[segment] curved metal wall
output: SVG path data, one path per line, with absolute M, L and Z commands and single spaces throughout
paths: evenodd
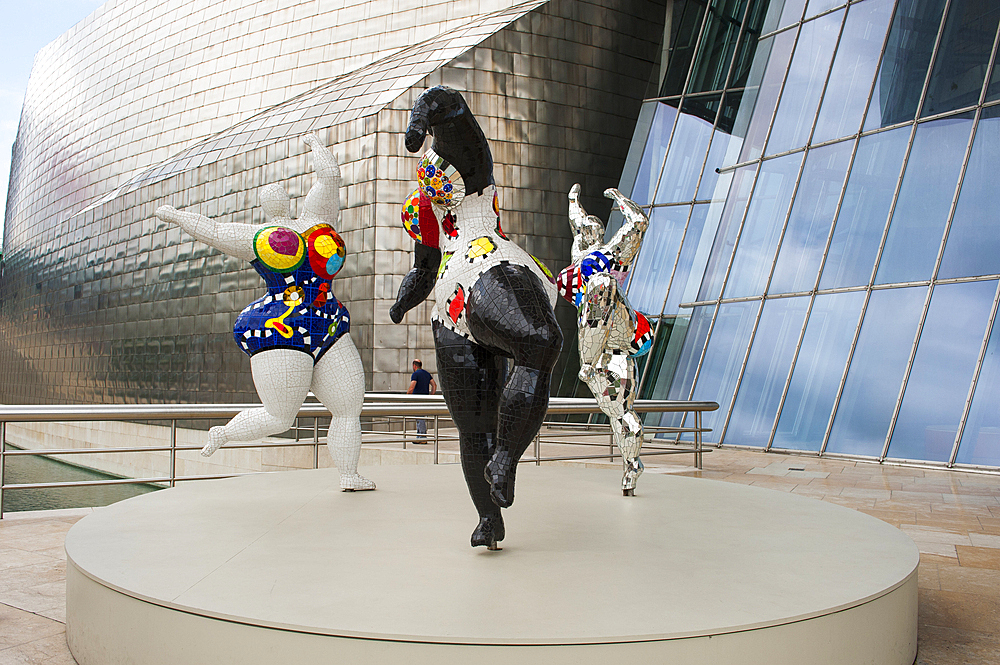
M 344 209 L 340 229 L 352 254 L 334 288 L 352 312 L 353 331 L 374 389 L 404 389 L 410 357 L 433 358 L 426 305 L 410 314 L 404 326 L 392 326 L 385 314 L 409 262 L 409 241 L 398 224 L 398 205 L 410 190 L 412 164 L 401 148 L 406 111 L 417 91 L 439 82 L 464 91 L 494 147 L 506 228 L 555 270 L 568 261 L 569 239 L 564 193 L 578 179 L 595 195 L 618 178 L 657 48 L 664 5 L 650 0 L 583 2 L 533 0 L 519 3 L 427 2 L 391 15 L 392 2 L 357 2 L 323 13 L 312 2 L 278 10 L 277 3 L 232 0 L 190 11 L 190 3 L 111 2 L 38 55 L 14 152 L 0 299 L 0 399 L 10 403 L 188 401 L 254 401 L 249 364 L 230 337 L 234 315 L 261 290 L 255 272 L 156 220 L 151 212 L 164 203 L 227 219 L 254 221 L 257 187 L 282 181 L 295 201 L 311 185 L 311 168 L 298 136 L 316 130 L 339 155 L 344 171 Z

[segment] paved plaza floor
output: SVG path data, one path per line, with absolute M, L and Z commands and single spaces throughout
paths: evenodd
M 824 458 L 776 455 L 721 448 L 705 455 L 703 471 L 692 468 L 690 455 L 648 458 L 647 473 L 677 473 L 792 492 L 856 509 L 890 523 L 912 536 L 920 551 L 919 665 L 1000 663 L 1000 476 L 889 466 Z M 92 509 L 8 514 L 0 523 L 0 665 L 30 664 L 74 664 L 65 642 L 65 561 L 63 543 L 67 530 Z

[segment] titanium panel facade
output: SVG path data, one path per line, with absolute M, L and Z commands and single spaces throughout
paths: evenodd
M 415 355 L 434 367 L 428 303 L 414 310 L 399 327 L 390 323 L 387 312 L 403 274 L 410 268 L 410 241 L 399 221 L 400 206 L 412 190 L 416 157 L 406 155 L 402 137 L 411 104 L 422 89 L 442 82 L 463 92 L 492 144 L 505 231 L 556 271 L 570 261 L 566 195 L 573 182 L 583 183 L 589 208 L 607 214 L 601 191 L 618 180 L 658 49 L 665 5 L 655 0 L 480 2 L 348 2 L 331 11 L 312 1 L 278 9 L 278 3 L 229 0 L 201 8 L 139 0 L 111 1 L 37 56 L 15 147 L 7 212 L 0 310 L 0 398 L 6 403 L 256 402 L 247 359 L 232 340 L 232 323 L 240 309 L 259 295 L 262 283 L 251 268 L 154 219 L 152 212 L 164 203 L 235 221 L 264 221 L 255 201 L 259 186 L 281 181 L 294 201 L 307 193 L 313 175 L 300 134 L 315 130 L 340 158 L 344 177 L 340 231 L 350 254 L 333 288 L 352 313 L 352 335 L 362 354 L 370 390 L 404 390 Z
M 652 222 L 629 286 L 633 305 L 658 322 L 656 342 L 643 371 L 642 397 L 719 401 L 721 410 L 704 418 L 715 442 L 875 459 L 1000 467 L 1000 334 L 995 323 L 1000 287 L 1000 209 L 988 186 L 1000 160 L 1000 71 L 996 66 L 1000 6 L 987 0 L 714 0 L 668 3 L 667 40 L 656 93 L 644 105 L 620 188 L 649 209 Z M 689 29 L 671 34 L 671 24 Z

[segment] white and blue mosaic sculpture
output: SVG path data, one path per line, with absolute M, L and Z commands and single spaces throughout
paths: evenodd
M 351 338 L 349 312 L 333 294 L 331 281 L 343 265 L 346 255 L 345 244 L 333 226 L 339 222 L 341 174 L 337 160 L 313 133 L 302 138 L 311 150 L 317 180 L 305 198 L 302 216 L 292 219 L 288 194 L 279 184 L 266 185 L 260 192 L 260 202 L 267 221 L 262 225 L 219 222 L 199 214 L 162 206 L 155 213 L 160 220 L 177 224 L 195 238 L 227 254 L 250 262 L 266 283 L 268 293 L 246 307 L 235 320 L 234 339 L 250 357 L 252 376 L 263 407 L 243 410 L 224 426 L 212 427 L 201 455 L 208 456 L 230 441 L 254 441 L 289 429 L 310 389 L 332 414 L 326 445 L 341 475 L 340 486 L 344 491 L 373 490 L 376 484 L 357 473 L 361 442 L 360 415 L 364 397 L 365 381 L 360 356 Z
M 569 194 L 569 218 L 574 237 L 572 252 L 573 263 L 557 275 L 559 293 L 578 308 L 578 342 L 581 366 L 579 378 L 586 383 L 610 421 L 615 442 L 623 457 L 623 495 L 633 495 L 638 477 L 644 469 L 639 456 L 643 438 L 642 422 L 633 408 L 637 387 L 636 358 L 648 352 L 652 344 L 652 332 L 648 319 L 631 307 L 616 277 L 627 271 L 638 252 L 650 221 L 639 207 L 613 187 L 604 191 L 605 196 L 615 201 L 625 218 L 623 225 L 608 243 L 603 243 L 604 225 L 600 219 L 587 213 L 579 202 L 580 185 L 575 184 Z

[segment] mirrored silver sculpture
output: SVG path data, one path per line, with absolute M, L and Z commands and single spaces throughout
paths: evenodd
M 301 217 L 291 219 L 289 195 L 279 184 L 263 186 L 258 197 L 267 221 L 264 225 L 219 222 L 199 214 L 162 206 L 155 213 L 160 220 L 177 224 L 195 238 L 227 254 L 250 262 L 266 283 L 268 293 L 246 307 L 235 320 L 234 339 L 250 358 L 253 380 L 263 407 L 241 411 L 225 426 L 212 427 L 201 455 L 208 456 L 230 441 L 251 441 L 282 432 L 290 428 L 310 389 L 332 414 L 327 440 L 328 449 L 340 473 L 342 491 L 373 490 L 376 484 L 357 473 L 361 442 L 360 415 L 364 397 L 365 380 L 360 357 L 350 336 L 350 313 L 333 294 L 331 283 L 346 258 L 345 244 L 333 226 L 339 221 L 341 176 L 338 161 L 313 133 L 302 138 L 311 150 L 317 179 L 305 199 Z
M 642 422 L 633 408 L 637 387 L 636 358 L 648 352 L 652 343 L 652 331 L 647 318 L 631 307 L 616 276 L 625 273 L 636 256 L 649 223 L 647 216 L 635 203 L 613 188 L 605 190 L 605 196 L 615 201 L 625 218 L 623 225 L 609 242 L 603 243 L 604 225 L 598 217 L 588 214 L 579 201 L 580 185 L 575 183 L 569 194 L 569 218 L 574 237 L 572 252 L 573 263 L 558 274 L 557 284 L 560 294 L 578 308 L 578 342 L 581 367 L 578 377 L 586 383 L 610 421 L 615 442 L 623 457 L 623 495 L 633 495 L 637 479 L 644 469 L 639 457 L 643 436 Z

